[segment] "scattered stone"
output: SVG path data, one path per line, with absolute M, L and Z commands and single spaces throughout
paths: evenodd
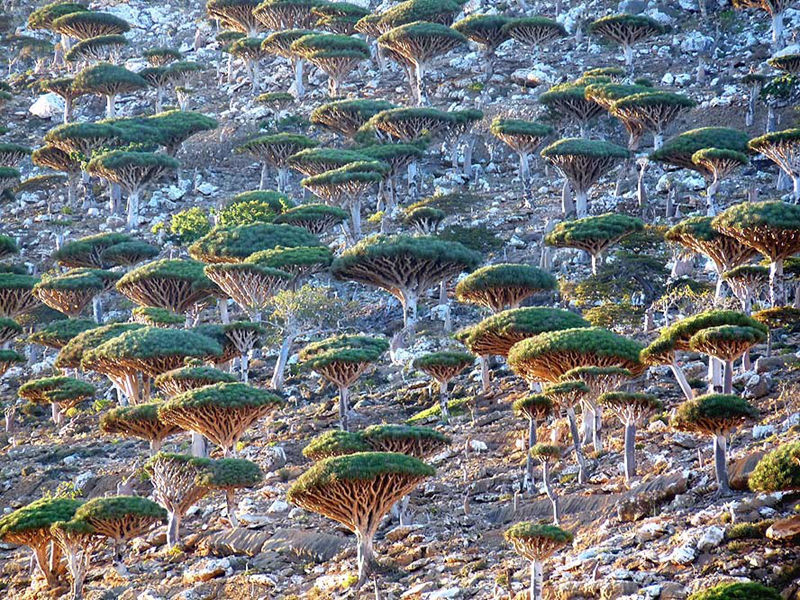
M 233 573 L 230 562 L 227 558 L 221 558 L 219 559 L 203 559 L 184 570 L 182 579 L 184 584 L 190 585 L 194 583 L 208 581 L 214 578 Z

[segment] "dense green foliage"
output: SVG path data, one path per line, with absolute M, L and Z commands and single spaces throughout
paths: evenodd
M 751 490 L 763 492 L 792 491 L 800 489 L 800 442 L 782 444 L 775 450 L 766 454 L 758 463 L 748 479 Z

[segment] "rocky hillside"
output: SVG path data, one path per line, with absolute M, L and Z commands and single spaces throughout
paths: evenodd
M 128 600 L 281 599 L 532 599 L 530 561 L 505 536 L 514 523 L 553 524 L 552 494 L 557 495 L 565 542 L 543 560 L 544 600 L 772 600 L 769 590 L 702 596 L 717 584 L 757 582 L 787 600 L 800 600 L 800 261 L 800 197 L 797 116 L 800 11 L 789 5 L 776 20 L 757 2 L 743 9 L 724 0 L 524 1 L 414 2 L 415 30 L 399 16 L 380 38 L 360 33 L 365 15 L 391 15 L 397 2 L 312 3 L 267 1 L 252 14 L 245 0 L 180 1 L 98 0 L 49 20 L 42 0 L 6 0 L 0 10 L 6 77 L 0 80 L 0 367 L 6 430 L 0 433 L 0 596 L 11 599 L 80 598 L 68 544 L 51 529 L 52 522 L 80 523 L 87 558 L 83 598 Z M 182 366 L 184 357 L 199 359 L 281 400 L 227 448 L 206 441 L 211 460 L 232 456 L 257 464 L 264 477 L 236 491 L 232 519 L 222 483 L 188 504 L 174 544 L 161 515 L 117 549 L 87 521 L 36 513 L 38 542 L 15 534 L 8 516 L 40 499 L 139 496 L 163 505 L 147 439 L 99 429 L 118 405 L 175 401 L 153 376 Z M 314 438 L 340 427 L 342 390 L 306 346 L 342 334 L 378 338 L 379 351 L 367 359 L 359 342 L 345 348 L 364 369 L 350 386 L 346 415 L 351 433 L 382 423 L 428 427 L 448 436 L 449 443 L 422 457 L 436 472 L 422 479 L 383 518 L 374 537 L 377 564 L 359 581 L 356 537 L 350 528 L 295 502 L 313 464 L 302 451 Z M 573 398 L 554 387 L 573 366 L 627 369 L 616 385 L 628 402 L 644 401 L 633 439 L 612 407 L 598 412 L 602 439 L 592 439 L 594 389 Z M 528 275 L 553 284 L 506 281 L 496 287 L 522 296 L 495 309 L 559 309 L 491 323 L 493 311 L 456 289 L 477 266 L 526 264 Z M 533 393 L 553 405 L 535 434 L 553 453 L 546 489 L 541 461 L 533 459 L 533 483 L 526 479 L 530 421 L 514 405 Z M 136 322 L 144 341 L 133 350 L 97 337 L 69 364 L 60 346 L 101 325 Z M 449 382 L 450 419 L 441 420 L 440 385 L 419 360 L 433 352 L 474 353 Z M 358 277 L 349 268 L 394 233 L 428 244 L 415 258 L 368 262 Z M 88 382 L 95 388 L 76 403 L 33 392 L 26 382 L 59 376 Z M 348 130 L 341 115 L 332 126 L 319 116 L 333 100 L 386 101 Z M 327 227 L 292 228 L 291 208 L 311 203 L 343 207 Z M 325 255 L 300 273 L 254 257 L 291 246 Z M 648 32 L 627 49 L 605 33 L 599 18 L 622 13 Z M 280 157 L 283 147 L 333 149 L 327 168 L 309 173 Z M 351 37 L 337 42 L 295 36 L 309 46 L 252 43 L 294 28 Z M 192 426 L 176 425 L 161 450 L 188 456 L 199 449 Z M 393 135 L 391 108 L 418 106 L 440 111 L 405 124 L 415 135 Z M 76 239 L 122 233 L 117 255 L 77 251 Z M 74 311 L 46 294 L 43 283 L 68 280 L 58 290 L 91 292 Z M 224 326 L 257 321 L 258 342 L 236 349 Z M 213 274 L 256 264 L 239 297 Z M 533 357 L 563 329 L 579 336 L 550 362 Z M 458 263 L 425 280 L 413 321 L 411 272 Z M 512 24 L 483 39 L 471 15 L 495 15 Z M 197 292 L 135 292 L 147 276 L 166 286 L 185 281 Z M 51 582 L 31 555 L 34 545 L 56 548 Z M 469 340 L 479 322 L 505 350 L 482 351 Z M 328 481 L 379 478 L 387 472 L 341 475 L 347 460 L 336 457 Z M 306 17 L 269 22 L 269 10 L 280 4 L 300 6 Z M 161 259 L 185 261 L 162 277 L 141 270 Z M 84 9 L 101 13 L 100 25 L 62 23 Z M 251 205 L 231 201 L 242 192 L 279 189 L 281 194 L 251 196 Z M 748 146 L 746 140 L 784 129 L 785 138 Z M 781 448 L 796 452 L 770 471 L 769 459 Z M 711 127 L 703 143 L 675 135 Z M 334 498 L 349 509 L 360 491 Z M 327 52 L 347 64 L 337 73 Z M 13 305 L 24 286 L 28 306 Z M 67 125 L 64 98 L 74 93 Z M 581 432 L 569 428 L 571 405 Z M 75 122 L 108 129 L 77 131 Z M 608 213 L 628 220 L 591 221 Z M 395 283 L 375 283 L 390 270 Z M 624 470 L 633 453 L 637 472 Z M 720 479 L 720 458 L 731 486 Z

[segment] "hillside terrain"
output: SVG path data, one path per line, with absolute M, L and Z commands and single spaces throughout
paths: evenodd
M 796 107 L 800 92 L 800 7 L 787 1 L 669 0 L 388 1 L 99 0 L 83 4 L 6 0 L 0 8 L 0 46 L 7 68 L 0 80 L 0 399 L 0 597 L 16 600 L 71 598 L 134 600 L 272 599 L 800 600 L 800 127 Z

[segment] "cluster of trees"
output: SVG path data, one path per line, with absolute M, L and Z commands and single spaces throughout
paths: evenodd
M 531 564 L 531 599 L 542 598 L 542 562 L 574 540 L 563 524 L 554 470 L 567 464 L 586 485 L 612 434 L 623 439 L 619 463 L 627 486 L 637 481 L 637 429 L 652 415 L 712 442 L 718 493 L 730 494 L 727 469 L 731 435 L 760 414 L 733 386 L 736 363 L 749 370 L 752 353 L 770 352 L 775 334 L 800 320 L 786 293 L 800 270 L 794 255 L 800 252 L 800 130 L 771 131 L 754 138 L 734 128 L 702 127 L 664 138 L 696 100 L 633 77 L 635 44 L 667 32 L 651 17 L 623 14 L 600 17 L 587 31 L 621 46 L 625 67 L 595 68 L 539 94 L 540 121 L 509 115 L 492 119 L 487 131 L 518 154 L 520 182 L 531 186 L 534 151 L 563 176 L 562 220 L 543 233 L 541 265 L 498 261 L 439 233 L 448 212 L 414 200 L 426 170 L 442 155 L 465 183 L 472 173 L 472 154 L 484 114 L 479 108 L 433 107 L 427 69 L 435 60 L 472 42 L 481 49 L 485 80 L 476 107 L 487 108 L 498 46 L 510 40 L 534 51 L 569 34 L 558 21 L 540 16 L 473 14 L 457 21 L 463 1 L 406 0 L 376 15 L 355 4 L 296 0 L 208 0 L 206 12 L 224 28 L 215 38 L 221 50 L 244 63 L 256 102 L 282 104 L 304 97 L 307 63 L 326 73 L 329 97 L 308 115 L 311 123 L 336 137 L 277 128 L 246 140 L 234 149 L 262 166 L 258 190 L 244 191 L 210 212 L 193 205 L 153 227 L 156 245 L 136 236 L 143 190 L 180 170 L 177 153 L 190 136 L 218 128 L 216 119 L 186 109 L 191 79 L 205 68 L 171 47 L 155 47 L 140 54 L 149 65 L 137 73 L 120 66 L 131 51 L 124 19 L 73 3 L 51 3 L 30 13 L 27 25 L 55 41 L 55 70 L 62 76 L 42 79 L 40 88 L 64 100 L 64 123 L 50 130 L 36 150 L 13 143 L 0 143 L 0 194 L 25 186 L 19 166 L 28 158 L 47 175 L 62 172 L 69 209 L 87 208 L 95 199 L 95 183 L 103 183 L 112 216 L 123 213 L 122 190 L 126 195 L 126 232 L 108 232 L 57 243 L 50 269 L 39 277 L 8 263 L 0 267 L 0 374 L 28 361 L 15 347 L 44 347 L 56 353 L 53 372 L 20 385 L 20 400 L 49 406 L 54 425 L 60 429 L 82 404 L 113 388 L 118 403 L 98 419 L 103 434 L 137 438 L 148 445 L 147 473 L 156 502 L 128 494 L 90 500 L 47 496 L 0 518 L 0 540 L 30 547 L 47 586 L 59 587 L 67 571 L 76 599 L 102 538 L 111 538 L 116 556 L 124 543 L 166 520 L 168 548 L 181 543 L 181 521 L 191 507 L 216 490 L 225 493 L 227 523 L 237 527 L 236 490 L 258 486 L 264 476 L 258 464 L 237 457 L 247 432 L 282 410 L 286 366 L 299 340 L 298 374 L 306 380 L 311 372 L 337 389 L 339 426 L 310 441 L 302 453 L 313 463 L 287 491 L 290 502 L 336 521 L 355 533 L 360 586 L 375 571 L 374 537 L 384 516 L 399 503 L 402 523 L 407 495 L 436 472 L 426 461 L 452 441 L 440 429 L 453 427 L 450 383 L 478 363 L 482 393 L 490 393 L 498 357 L 528 389 L 508 404 L 525 421 L 526 459 L 520 487 L 530 496 L 543 492 L 553 505 L 553 524 L 519 522 L 506 531 L 506 541 Z M 369 368 L 403 356 L 402 347 L 412 350 L 411 366 L 437 383 L 439 429 L 384 423 L 354 431 L 350 389 Z M 341 325 L 352 307 L 338 297 L 332 279 L 384 291 L 398 302 L 403 323 L 390 339 Z M 697 172 L 707 183 L 698 215 L 683 218 L 670 200 L 661 221 L 647 198 L 644 173 L 650 163 Z M 789 201 L 726 202 L 721 186 L 757 154 L 774 163 L 793 184 Z M 360 64 L 372 60 L 382 69 L 387 58 L 400 66 L 408 77 L 411 101 L 405 107 L 383 99 L 341 96 L 345 85 L 356 80 Z M 800 490 L 799 446 L 784 444 L 762 458 L 749 480 L 753 491 Z M 413 353 L 419 323 L 431 298 L 445 309 L 443 333 L 450 333 L 450 295 L 480 317 L 425 353 Z M 697 254 L 710 262 L 715 286 L 701 311 L 684 300 L 707 283 L 684 277 L 668 289 L 664 270 L 669 242 L 676 266 Z M 618 168 L 615 196 L 620 198 L 636 165 L 638 215 L 597 211 L 588 199 L 595 185 Z M 273 54 L 292 63 L 291 95 L 262 89 L 261 62 Z M 648 367 L 668 366 L 684 399 L 679 403 L 640 391 Z M 695 594 L 692 600 L 773 599 L 773 592 L 755 584 L 725 584 Z M 156 114 L 117 117 L 119 97 L 152 88 Z M 268 346 L 276 352 L 270 385 L 250 384 L 250 357 Z M 106 98 L 105 119 L 74 122 L 75 101 L 89 94 Z M 708 381 L 690 384 L 682 367 L 689 353 L 708 356 Z M 136 305 L 125 322 L 108 322 L 102 306 L 122 298 Z M 622 124 L 627 144 L 599 138 L 604 114 Z M 764 75 L 755 72 L 742 81 L 752 89 L 748 127 L 760 89 L 774 94 Z M 798 70 L 796 57 L 778 53 L 768 64 L 791 75 Z M 553 275 L 553 248 L 563 263 L 580 251 L 568 278 Z M 192 454 L 165 452 L 163 446 L 190 433 Z M 783 7 L 762 5 L 773 17 L 774 40 L 781 41 Z M 543 436 L 562 417 L 569 428 L 569 442 Z M 0 235 L 0 260 L 21 252 L 16 240 Z M 17 401 L 5 405 L 6 430 L 18 427 Z M 374 210 L 375 235 L 364 236 L 363 216 Z M 623 327 L 621 312 L 640 306 L 644 313 Z M 168 92 L 177 98 L 180 109 L 163 111 Z M 308 191 L 320 200 L 297 203 L 298 190 Z M 640 149 L 646 134 L 652 136 L 652 153 Z M 167 257 L 159 248 L 167 239 L 176 251 Z M 36 320 L 46 305 L 58 317 Z M 13 96 L 3 83 L 0 104 Z

